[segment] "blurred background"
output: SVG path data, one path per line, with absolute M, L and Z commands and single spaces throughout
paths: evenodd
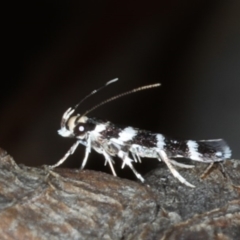
M 60 137 L 57 133 L 62 115 L 67 108 L 74 105 L 87 94 L 107 81 L 116 77 L 121 80 L 92 97 L 79 107 L 79 114 L 103 100 L 114 95 L 139 86 L 158 82 L 163 83 L 161 87 L 128 96 L 110 103 L 92 112 L 90 116 L 109 120 L 113 123 L 145 129 L 182 139 L 201 139 L 224 138 L 233 149 L 233 157 L 240 158 L 239 140 L 240 136 L 240 111 L 239 107 L 240 97 L 239 91 L 240 83 L 240 1 L 173 0 L 169 1 L 92 1 L 48 1 L 37 2 L 19 2 L 15 5 L 11 2 L 3 8 L 6 17 L 3 22 L 2 35 L 4 52 L 0 93 L 0 147 L 8 151 L 18 163 L 22 163 L 32 166 L 47 164 L 53 164 L 61 158 L 74 142 L 74 140 Z M 92 153 L 86 168 L 111 172 L 108 168 L 103 168 L 103 156 Z M 62 166 L 79 167 L 83 158 L 85 147 L 79 146 L 78 151 Z M 153 161 L 147 158 L 143 165 L 144 171 L 148 171 Z M 121 171 L 117 166 L 117 171 L 120 176 L 128 175 L 128 170 Z M 118 160 L 116 166 L 120 165 Z

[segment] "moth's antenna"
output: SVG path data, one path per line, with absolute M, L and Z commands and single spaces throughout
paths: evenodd
M 158 83 L 156 83 L 154 84 L 148 85 L 139 87 L 123 93 L 119 94 L 108 99 L 96 105 L 89 110 L 86 111 L 82 116 L 86 115 L 94 110 L 99 107 L 107 103 L 122 97 L 136 92 L 152 88 L 154 88 L 158 87 L 162 84 Z
M 75 106 L 73 109 L 76 110 L 80 104 L 88 98 L 101 90 L 107 86 L 119 80 L 117 79 L 119 78 L 114 78 L 116 79 L 113 79 L 109 81 L 104 85 L 99 88 L 92 91 L 91 93 L 86 96 L 77 104 Z

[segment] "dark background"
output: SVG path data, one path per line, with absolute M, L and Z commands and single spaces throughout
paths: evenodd
M 1 34 L 3 41 L 2 48 L 4 49 L 2 71 L 0 102 L 0 146 L 9 152 L 17 162 L 33 166 L 47 164 L 53 164 L 61 158 L 74 141 L 60 137 L 57 132 L 63 112 L 69 107 L 74 105 L 87 94 L 111 79 L 119 77 L 120 81 L 107 88 L 84 103 L 79 109 L 79 114 L 112 95 L 140 86 L 161 81 L 162 87 L 131 95 L 108 104 L 91 113 L 90 116 L 106 119 L 115 123 L 137 127 L 184 139 L 201 139 L 224 138 L 232 148 L 235 158 L 239 158 L 240 118 L 239 100 L 240 72 L 240 1 L 192 1 L 188 0 L 156 1 L 61 1 L 21 2 L 3 6 L 4 18 Z M 81 163 L 85 148 L 81 145 L 64 166 L 78 167 Z M 103 157 L 92 153 L 86 168 L 95 169 L 103 166 Z M 148 168 L 150 161 L 145 161 L 144 169 Z M 118 168 L 117 172 L 124 176 L 126 170 L 122 172 Z M 109 172 L 108 167 L 102 170 Z

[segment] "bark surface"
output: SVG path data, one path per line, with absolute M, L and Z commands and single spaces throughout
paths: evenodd
M 202 163 L 196 163 L 193 169 L 177 169 L 188 181 L 196 186 L 194 189 L 187 187 L 174 178 L 164 164 L 145 176 L 146 184 L 119 178 L 105 173 L 86 170 L 58 169 L 51 171 L 46 168 L 34 168 L 16 164 L 11 156 L 5 151 L 0 149 L 0 223 L 1 239 L 114 239 L 129 239 L 205 239 L 239 239 L 240 233 L 240 165 L 238 160 L 229 160 L 221 164 L 215 164 L 210 170 L 206 172 L 207 165 Z

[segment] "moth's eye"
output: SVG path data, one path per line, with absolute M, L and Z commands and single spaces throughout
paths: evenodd
M 74 133 L 77 135 L 81 135 L 86 133 L 86 124 L 84 123 L 80 123 L 76 125 L 74 129 Z
M 79 126 L 78 129 L 80 132 L 84 132 L 85 131 L 85 127 L 83 126 Z
M 87 123 L 79 123 L 75 126 L 74 130 L 74 134 L 77 135 L 84 135 L 86 132 L 91 131 L 93 130 L 95 126 L 93 124 Z

